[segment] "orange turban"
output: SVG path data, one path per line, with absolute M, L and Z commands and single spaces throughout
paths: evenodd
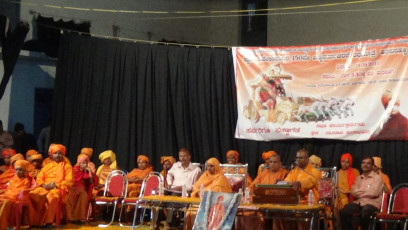
M 84 154 L 88 155 L 89 158 L 92 157 L 93 153 L 93 149 L 92 148 L 84 147 L 83 149 L 82 147 L 80 154 Z
M 341 161 L 342 161 L 346 159 L 348 159 L 350 166 L 351 167 L 353 160 L 353 159 L 350 153 L 346 153 L 342 154 L 340 162 Z
M 31 156 L 39 153 L 35 150 L 33 149 L 31 149 L 26 152 L 26 157 Z
M 215 170 L 215 173 L 219 173 L 221 171 L 220 164 L 219 160 L 215 158 L 212 158 L 208 159 L 206 163 L 208 163 L 214 166 Z
M 162 156 L 161 159 L 161 164 L 164 164 L 165 161 L 169 161 L 171 164 L 172 166 L 176 161 L 176 159 L 172 156 Z
M 352 157 L 350 153 L 344 153 L 341 157 L 341 161 L 348 159 L 350 167 L 347 169 L 347 179 L 349 187 L 350 190 L 355 181 L 356 177 L 353 170 L 351 166 L 352 166 L 352 161 L 353 163 Z
M 22 168 L 27 171 L 27 170 L 29 166 L 29 162 L 25 160 L 17 160 L 14 165 L 14 168 Z
M 373 157 L 374 161 L 374 164 L 377 168 L 382 169 L 382 161 L 380 157 Z
M 11 157 L 15 155 L 16 155 L 16 151 L 15 150 L 10 148 L 5 148 L 7 149 L 3 149 L 1 156 L 2 154 L 2 158 L 6 157 L 4 156 L 9 156 Z
M 226 155 L 227 155 L 227 158 L 231 156 L 235 156 L 234 157 L 237 161 L 239 157 L 239 153 L 235 150 L 229 150 Z
M 42 160 L 43 158 L 41 154 L 36 154 L 31 156 L 31 161 L 38 160 Z
M 150 161 L 148 157 L 144 155 L 139 155 L 137 159 L 137 162 L 142 161 L 149 163 Z
M 89 156 L 86 154 L 79 154 L 77 158 L 77 161 L 76 166 L 79 166 L 80 163 L 86 160 L 89 162 L 90 160 L 89 161 Z
M 23 155 L 19 153 L 20 154 L 15 154 L 15 155 L 11 157 L 10 162 L 12 165 L 13 163 L 14 162 L 18 160 L 25 160 L 24 156 Z
M 272 150 L 272 151 L 263 152 L 262 156 L 263 160 L 265 160 L 269 158 L 274 155 L 278 155 L 277 154 L 276 152 Z
M 322 162 L 321 158 L 315 155 L 311 155 L 309 158 L 309 160 L 317 165 L 317 168 L 320 168 L 322 164 Z
M 65 157 L 66 153 L 66 147 L 64 145 L 60 144 L 51 144 L 48 151 L 49 155 L 52 156 L 55 152 L 60 151 L 62 152 Z

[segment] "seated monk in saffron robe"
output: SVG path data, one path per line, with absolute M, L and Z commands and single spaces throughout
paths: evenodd
M 2 194 L 8 186 L 9 182 L 15 175 L 14 163 L 18 160 L 24 160 L 24 156 L 21 154 L 14 154 L 16 155 L 12 156 L 10 160 L 11 164 L 9 168 L 4 173 L 0 175 L 0 194 Z
M 269 160 L 272 155 L 276 155 L 277 153 L 275 151 L 271 150 L 272 151 L 266 151 L 262 153 L 262 158 L 265 162 L 259 166 L 257 171 L 257 175 L 258 177 L 266 166 L 267 168 L 269 164 Z
M 21 202 L 28 202 L 24 198 L 20 201 L 20 192 L 31 187 L 31 183 L 32 179 L 28 175 L 27 170 L 29 163 L 24 160 L 17 160 L 14 165 L 15 171 L 15 175 L 10 181 L 9 185 L 5 191 L 4 194 L 0 195 L 0 229 L 4 229 L 9 227 L 9 217 L 11 220 L 13 216 L 11 211 L 14 203 Z
M 59 202 L 65 203 L 69 196 L 69 192 L 73 184 L 73 179 L 72 166 L 63 159 L 66 154 L 66 146 L 59 144 L 50 145 L 48 153 L 52 157 L 53 161 L 45 165 L 41 170 L 36 179 L 37 187 L 29 193 L 30 202 L 29 209 L 29 220 L 31 225 L 36 225 L 36 226 L 45 224 L 47 227 L 51 227 L 54 222 Z
M 92 191 L 94 186 L 98 184 L 98 178 L 94 172 L 88 167 L 89 159 L 88 155 L 84 154 L 80 154 L 77 159 L 77 164 L 73 167 L 74 185 L 71 192 L 69 197 L 65 205 L 66 209 L 67 217 L 68 221 L 79 224 L 83 224 L 85 222 L 88 209 L 89 205 L 89 201 L 92 197 Z
M 308 194 L 309 190 L 312 190 L 314 197 L 314 204 L 317 204 L 319 199 L 318 182 L 321 177 L 321 173 L 316 169 L 309 163 L 309 152 L 305 149 L 301 149 L 297 151 L 296 157 L 297 167 L 290 171 L 285 179 L 285 180 L 294 190 L 298 190 L 301 197 L 300 204 L 308 204 Z M 308 229 L 310 222 L 303 222 L 298 221 L 296 222 L 283 220 L 281 221 L 274 221 L 274 225 L 273 229 Z
M 116 156 L 114 152 L 111 150 L 106 150 L 99 155 L 99 158 L 102 164 L 103 165 L 99 166 L 96 172 L 99 181 L 97 186 L 94 186 L 93 195 L 103 195 L 104 188 L 106 179 L 109 174 L 113 171 L 118 169 L 116 160 Z
M 253 193 L 256 184 L 275 184 L 279 181 L 283 181 L 288 173 L 288 170 L 282 168 L 282 164 L 280 158 L 280 157 L 277 153 L 276 155 L 272 155 L 269 159 L 269 166 L 268 170 L 266 170 L 262 171 L 260 175 L 256 177 L 252 184 L 250 186 L 251 192 Z
M 204 186 L 204 191 L 222 192 L 227 193 L 231 193 L 232 189 L 228 180 L 224 175 L 221 170 L 219 161 L 215 158 L 211 158 L 207 160 L 206 165 L 206 170 L 200 177 L 197 182 L 193 185 L 193 189 L 191 195 L 191 197 L 199 197 L 200 190 L 201 184 Z
M 54 160 L 52 156 L 50 156 L 48 157 L 44 159 L 43 159 L 42 163 L 42 167 L 43 167 L 47 164 L 53 162 Z M 63 155 L 63 159 L 66 163 L 71 164 L 68 158 L 64 156 Z M 50 146 L 51 147 L 52 145 L 56 145 L 55 143 L 51 143 Z
M 10 168 L 11 165 L 10 162 L 11 157 L 15 155 L 16 153 L 14 149 L 7 148 L 2 150 L 2 154 L 1 155 L 4 162 L 4 165 L 0 166 L 0 175 L 6 171 L 6 170 Z
M 167 188 L 167 179 L 168 171 L 170 170 L 174 163 L 178 162 L 177 161 L 173 156 L 162 156 L 161 159 L 161 163 L 163 166 L 163 170 L 159 173 L 163 176 L 164 182 L 164 187 Z
M 149 158 L 147 156 L 143 155 L 139 155 L 137 159 L 138 168 L 133 169 L 132 171 L 127 174 L 129 184 L 128 185 L 128 191 L 129 197 L 135 197 L 139 196 L 141 187 L 143 180 L 149 173 L 153 171 L 153 167 L 150 164 Z
M 255 185 L 260 184 L 275 184 L 279 181 L 283 181 L 285 178 L 288 172 L 287 170 L 282 168 L 282 165 L 279 154 L 276 154 L 271 156 L 268 160 L 269 164 L 267 170 L 263 170 L 260 175 L 255 178 L 253 182 L 249 187 L 251 191 L 251 194 L 253 194 L 255 187 Z M 267 222 L 265 224 L 263 216 L 261 213 L 255 213 L 251 211 L 245 211 L 242 216 L 237 216 L 236 227 L 238 229 L 248 229 L 248 230 L 252 229 L 256 230 L 257 229 L 265 229 Z
M 227 155 L 227 164 L 237 165 L 241 165 L 243 164 L 238 162 L 239 157 L 239 153 L 235 150 L 229 150 L 226 155 Z M 239 168 L 239 171 L 237 171 L 237 168 L 223 168 L 223 173 L 234 174 L 241 174 L 245 173 L 245 169 L 243 168 Z M 250 186 L 251 185 L 253 181 L 251 177 L 247 173 L 246 182 L 246 187 Z M 238 185 L 238 189 L 242 187 L 243 186 L 239 186 L 239 181 L 236 181 L 230 180 L 230 183 L 233 188 L 232 188 L 234 191 L 234 187 Z
M 36 150 L 32 149 L 31 149 L 26 152 L 26 157 L 25 159 L 28 163 L 29 161 L 29 166 L 27 170 L 31 176 L 31 173 L 29 172 L 35 172 L 36 170 L 35 171 L 35 167 L 32 163 L 32 162 L 31 158 L 33 154 L 34 155 L 38 154 L 38 152 Z
M 211 158 L 206 161 L 206 171 L 204 172 L 193 186 L 193 191 L 192 189 L 191 197 L 200 197 L 200 190 L 202 184 L 204 188 L 204 191 L 208 191 L 226 193 L 231 193 L 232 189 L 228 180 L 224 174 L 221 170 L 219 161 L 215 158 Z M 186 218 L 186 223 L 187 229 L 191 229 L 195 219 L 196 215 L 196 211 L 187 211 Z
M 382 180 L 384 184 L 384 192 L 389 193 L 393 192 L 392 191 L 392 188 L 389 177 L 384 173 L 383 173 L 381 169 L 382 169 L 382 161 L 380 157 L 373 157 L 374 161 L 373 171 L 379 174 L 382 178 Z
M 338 177 L 339 195 L 339 210 L 343 209 L 345 205 L 351 202 L 352 196 L 350 195 L 351 189 L 356 179 L 360 174 L 360 173 L 357 169 L 353 168 L 352 167 L 353 159 L 350 153 L 344 153 L 341 157 L 340 161 L 341 165 L 340 169 L 337 173 Z
M 90 168 L 92 173 L 96 173 L 96 169 L 95 164 L 91 161 L 93 153 L 93 149 L 88 147 L 84 147 L 83 149 L 82 147 L 80 154 L 84 154 L 88 156 L 89 158 L 88 164 L 88 168 Z
M 35 179 L 37 178 L 37 176 L 41 170 L 42 168 L 42 158 L 43 160 L 42 154 L 34 154 L 36 155 L 32 155 L 30 159 L 31 159 L 31 165 L 35 166 L 34 167 L 34 168 L 29 170 L 29 175 Z

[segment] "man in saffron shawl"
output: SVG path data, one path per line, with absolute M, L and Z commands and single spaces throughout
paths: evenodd
M 37 187 L 29 193 L 30 202 L 29 209 L 30 225 L 40 225 L 44 224 L 49 227 L 53 225 L 60 202 L 65 203 L 69 196 L 69 192 L 73 184 L 73 179 L 72 166 L 63 159 L 66 154 L 66 146 L 59 144 L 54 144 L 49 147 L 49 155 L 52 157 L 53 161 L 45 165 L 41 170 L 37 177 Z
M 24 200 L 20 200 L 19 197 L 21 191 L 27 189 L 31 188 L 31 178 L 27 177 L 27 170 L 29 163 L 24 160 L 17 160 L 14 165 L 15 170 L 16 172 L 14 177 L 10 181 L 9 185 L 6 190 L 4 194 L 0 195 L 0 229 L 4 229 L 9 226 L 9 217 L 12 217 L 11 213 L 12 205 L 17 202 L 25 202 Z
M 15 175 L 14 163 L 18 160 L 24 160 L 24 156 L 21 154 L 14 154 L 16 155 L 12 156 L 10 160 L 11 164 L 9 168 L 4 173 L 0 175 L 0 194 L 3 193 L 9 183 L 10 179 L 14 177 Z
M 242 165 L 242 163 L 239 163 L 238 158 L 239 160 L 239 155 L 238 151 L 234 150 L 229 150 L 226 155 L 227 155 L 227 162 L 228 164 L 237 165 Z M 223 171 L 224 175 L 225 173 L 232 174 L 241 174 L 245 173 L 245 169 L 240 167 L 238 172 L 237 168 L 224 168 Z M 240 181 L 236 181 L 231 179 L 233 178 L 229 178 L 233 191 L 237 190 L 240 188 L 242 188 L 242 182 Z M 246 182 L 246 186 L 250 186 L 251 185 L 253 181 L 251 177 L 247 173 Z
M 269 160 L 272 155 L 276 155 L 277 153 L 275 151 L 271 150 L 272 151 L 266 151 L 262 153 L 262 158 L 265 162 L 258 167 L 257 176 L 259 176 L 264 169 L 264 168 L 268 167 L 269 163 Z
M 118 169 L 116 160 L 116 156 L 114 152 L 111 150 L 106 150 L 99 155 L 99 158 L 102 164 L 102 165 L 97 168 L 96 175 L 98 176 L 99 180 L 98 185 L 94 187 L 93 195 L 102 195 L 104 186 L 105 186 L 105 182 L 108 175 L 113 171 Z
M 259 176 L 255 178 L 254 182 L 251 184 L 250 188 L 253 193 L 254 189 L 254 188 L 256 184 L 275 184 L 279 181 L 283 181 L 288 173 L 288 171 L 287 170 L 282 168 L 280 157 L 277 153 L 276 155 L 272 155 L 269 160 L 269 169 L 267 170 L 262 171 L 260 175 Z
M 143 180 L 149 173 L 153 171 L 153 167 L 150 165 L 150 161 L 148 157 L 144 155 L 139 155 L 137 159 L 138 168 L 133 169 L 132 171 L 127 174 L 129 184 L 128 187 L 128 191 L 129 197 L 137 197 L 140 193 L 141 185 L 143 181 Z
M 33 149 L 29 149 L 26 153 L 26 157 L 25 159 L 28 163 L 29 161 L 29 166 L 27 170 L 30 175 L 32 174 L 29 172 L 34 172 L 35 170 L 35 166 L 32 164 L 31 159 L 32 156 L 38 154 L 38 152 L 37 151 Z
M 74 223 L 80 224 L 84 223 L 88 209 L 88 204 L 89 200 L 92 196 L 92 192 L 93 186 L 99 182 L 97 177 L 88 166 L 89 160 L 88 155 L 84 154 L 80 154 L 77 159 L 77 164 L 73 167 L 74 185 L 66 204 L 67 218 L 68 220 Z
M 11 157 L 15 155 L 16 153 L 14 149 L 7 148 L 2 150 L 2 154 L 1 155 L 4 162 L 4 165 L 0 166 L 0 175 L 8 169 L 10 168 L 10 161 Z
M 349 153 L 344 153 L 341 157 L 340 161 L 341 165 L 340 169 L 337 173 L 338 177 L 339 195 L 339 210 L 341 209 L 347 204 L 352 201 L 352 197 L 350 196 L 350 192 L 353 185 L 355 181 L 356 177 L 360 175 L 360 173 L 357 169 L 353 168 L 352 167 L 353 159 L 351 154 Z
M 300 191 L 301 196 L 301 203 L 307 203 L 308 197 L 308 191 L 311 189 L 314 195 L 314 201 L 316 204 L 319 199 L 318 185 L 318 181 L 321 177 L 321 173 L 317 169 L 313 168 L 309 162 L 309 152 L 305 149 L 301 149 L 297 152 L 296 157 L 297 167 L 290 171 L 285 180 L 291 185 L 293 189 Z
M 172 167 L 175 162 L 176 164 L 176 159 L 172 156 L 162 156 L 161 159 L 161 163 L 163 166 L 163 170 L 159 173 L 163 176 L 164 180 L 164 187 L 167 188 L 167 178 L 168 172 Z
M 222 192 L 227 193 L 231 193 L 232 191 L 231 187 L 228 180 L 221 171 L 220 164 L 217 158 L 211 158 L 207 160 L 206 165 L 206 170 L 201 176 L 195 184 L 194 183 L 192 194 L 191 192 L 191 197 L 199 197 L 199 194 L 201 185 L 203 185 L 205 191 Z
M 43 160 L 42 154 L 35 154 L 30 157 L 31 161 L 31 164 L 34 168 L 29 167 L 29 175 L 34 178 L 36 179 L 38 175 L 42 168 L 42 158 Z

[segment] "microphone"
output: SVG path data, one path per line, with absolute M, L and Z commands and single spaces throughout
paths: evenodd
M 292 163 L 290 167 L 290 170 L 293 170 L 297 165 L 298 167 L 298 165 L 297 161 L 296 161 Z

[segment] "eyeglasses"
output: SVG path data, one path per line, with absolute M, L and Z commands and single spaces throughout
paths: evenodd
M 305 159 L 307 157 L 297 157 L 294 159 Z

